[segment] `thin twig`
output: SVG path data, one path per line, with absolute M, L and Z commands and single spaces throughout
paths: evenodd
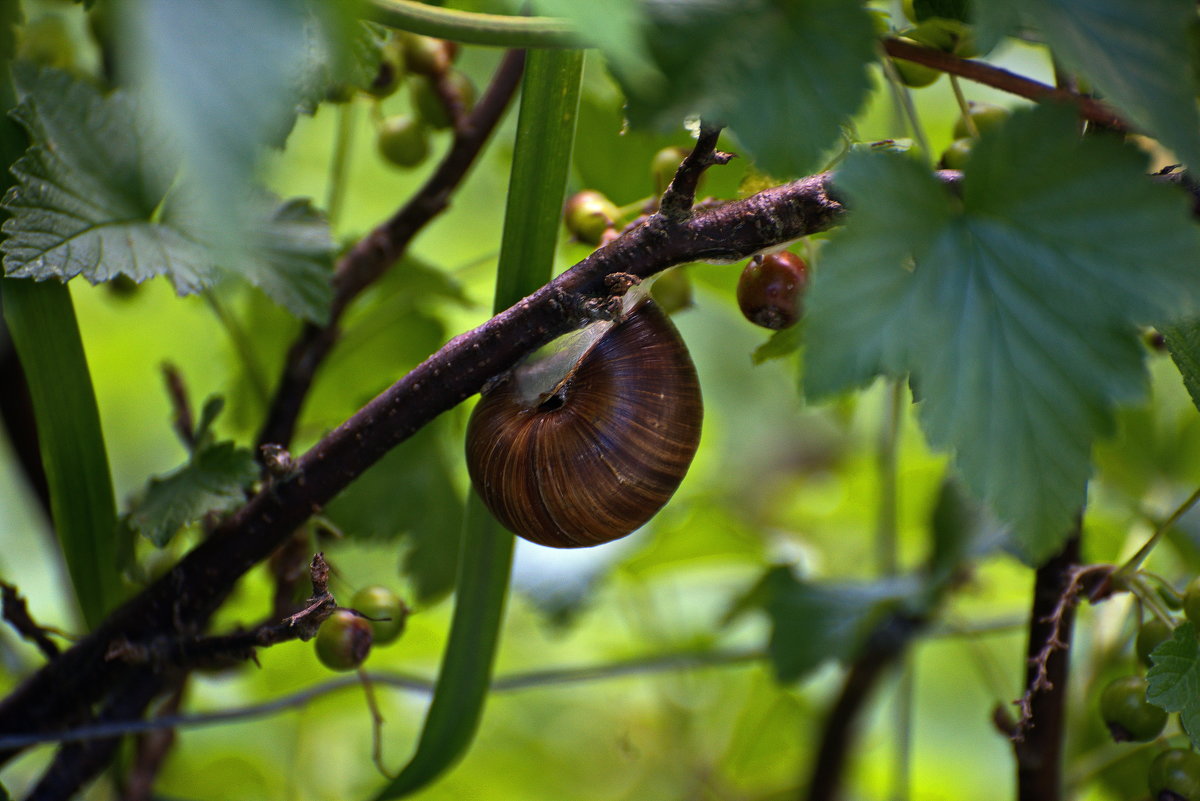
M 190 450 L 195 448 L 195 422 L 185 383 L 178 367 L 170 363 L 164 363 L 161 369 L 173 412 L 173 425 L 179 438 Z
M 700 179 L 710 166 L 727 164 L 734 156 L 715 150 L 722 126 L 702 122 L 697 140 L 693 149 L 683 160 L 663 195 L 658 208 L 666 218 L 673 220 L 682 220 L 691 212 Z
M 138 719 L 85 725 L 58 732 L 0 736 L 0 750 L 18 749 L 50 742 L 69 743 L 153 731 L 165 728 L 193 728 L 267 717 L 304 706 L 325 695 L 360 686 L 362 680 L 357 675 L 337 678 L 267 702 L 214 712 L 188 715 L 166 715 L 146 720 Z M 490 691 L 496 693 L 513 692 L 679 670 L 739 665 L 766 659 L 765 653 L 758 650 L 740 651 L 687 652 L 646 657 L 587 667 L 539 670 L 494 679 Z M 370 672 L 366 674 L 371 683 L 429 696 L 437 686 L 432 679 L 407 674 Z
M 880 680 L 905 652 L 910 642 L 924 627 L 924 620 L 896 614 L 874 630 L 848 670 L 835 703 L 827 715 L 821 733 L 819 747 L 813 756 L 808 783 L 800 797 L 808 801 L 835 801 L 839 796 L 859 716 Z
M 7 622 L 25 639 L 33 642 L 47 659 L 54 660 L 60 653 L 58 645 L 46 634 L 48 630 L 35 622 L 29 612 L 24 598 L 20 596 L 16 587 L 0 581 L 0 611 Z
M 1082 117 L 1111 130 L 1130 132 L 1132 128 L 1110 107 L 1092 98 L 1063 89 L 1059 89 L 983 62 L 964 59 L 949 53 L 894 38 L 883 39 L 884 50 L 891 56 L 927 66 L 1038 102 L 1053 100 L 1075 105 Z

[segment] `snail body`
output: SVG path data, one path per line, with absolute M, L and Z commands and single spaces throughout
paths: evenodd
M 676 328 L 651 299 L 640 299 L 619 323 L 604 323 L 581 343 L 545 360 L 517 367 L 509 378 L 486 390 L 472 414 L 467 430 L 467 465 L 473 483 L 489 510 L 503 525 L 524 538 L 540 544 L 564 548 L 592 546 L 623 537 L 647 522 L 669 499 L 685 476 L 699 443 L 703 406 L 694 365 Z

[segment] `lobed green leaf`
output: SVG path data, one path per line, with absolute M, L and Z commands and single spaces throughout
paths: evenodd
M 230 251 L 220 230 L 212 228 L 197 211 L 196 187 L 178 169 L 178 152 L 147 119 L 133 96 L 121 90 L 105 96 L 89 85 L 59 71 L 19 65 L 14 75 L 22 102 L 13 113 L 30 135 L 31 146 L 12 168 L 17 181 L 1 204 L 12 216 L 3 223 L 4 266 L 8 277 L 67 280 L 79 274 L 95 284 L 123 274 L 139 282 L 157 275 L 167 275 L 180 295 L 198 292 L 228 274 L 240 275 L 298 316 L 317 321 L 325 319 L 333 292 L 329 284 L 332 244 L 325 221 L 303 200 L 283 203 L 261 190 L 248 196 L 244 208 L 254 228 L 244 250 Z
M 220 442 L 197 450 L 187 464 L 167 476 L 151 480 L 143 498 L 129 516 L 130 526 L 161 548 L 182 528 L 198 521 L 209 513 L 230 511 L 245 503 L 245 488 L 258 478 L 259 469 L 252 453 L 229 442 Z
M 1160 643 L 1151 653 L 1152 666 L 1147 673 L 1148 688 L 1146 700 L 1170 712 L 1178 712 L 1184 728 L 1195 747 L 1200 747 L 1200 640 L 1192 623 L 1186 622 L 1176 628 L 1171 638 Z
M 807 390 L 816 397 L 864 385 L 878 374 L 910 377 L 921 403 L 920 420 L 933 445 L 953 450 L 966 486 L 1011 527 L 1021 556 L 1035 563 L 1057 550 L 1084 498 L 1093 441 L 1112 430 L 1114 405 L 1139 400 L 1145 392 L 1143 356 L 1135 325 L 1183 316 L 1200 303 L 1193 262 L 1200 240 L 1180 194 L 1146 179 L 1142 155 L 1110 139 L 1076 137 L 1070 113 L 1053 107 L 1016 113 L 1003 128 L 981 139 L 966 166 L 960 200 L 910 161 L 891 154 L 853 154 L 837 178 L 854 211 L 845 230 L 832 241 L 809 293 Z
M 865 583 L 815 583 L 798 580 L 789 568 L 781 566 L 771 569 L 735 608 L 729 617 L 736 616 L 748 608 L 760 606 L 766 610 L 772 625 L 768 653 L 779 681 L 790 682 L 802 679 L 829 659 L 852 660 L 867 636 L 888 611 L 905 601 L 914 598 L 919 588 L 917 583 L 907 578 Z
M 1180 372 L 1185 386 L 1194 404 L 1200 409 L 1200 317 L 1161 326 L 1160 329 L 1172 358 Z
M 646 4 L 651 59 L 665 80 L 645 81 L 614 64 L 627 98 L 630 122 L 672 131 L 689 115 L 729 125 L 760 168 L 780 177 L 805 174 L 818 168 L 823 154 L 836 144 L 843 124 L 862 106 L 870 87 L 866 66 L 875 59 L 875 33 L 870 16 L 860 3 L 844 0 L 657 0 Z
M 1193 166 L 1200 165 L 1200 112 L 1196 107 L 1197 81 L 1191 66 L 1189 29 L 1196 24 L 1196 5 L 1188 0 L 1023 0 L 1018 4 L 1028 20 L 1040 29 L 1056 58 L 1089 79 L 1105 100 L 1118 108 L 1131 123 L 1163 142 L 1183 162 Z

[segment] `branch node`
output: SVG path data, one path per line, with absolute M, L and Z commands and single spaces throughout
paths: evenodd
M 722 126 L 709 124 L 702 122 L 697 140 L 693 149 L 684 159 L 663 195 L 660 205 L 659 213 L 668 220 L 675 222 L 682 221 L 690 215 L 695 198 L 699 181 L 705 170 L 710 166 L 727 164 L 734 156 L 728 153 L 716 151 L 716 146 Z

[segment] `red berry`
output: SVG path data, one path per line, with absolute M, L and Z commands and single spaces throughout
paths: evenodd
M 808 271 L 806 263 L 798 256 L 786 251 L 750 260 L 739 280 L 737 291 L 738 304 L 745 317 L 753 323 L 774 330 L 780 330 L 794 325 L 801 318 L 803 307 L 803 297 L 808 281 Z

